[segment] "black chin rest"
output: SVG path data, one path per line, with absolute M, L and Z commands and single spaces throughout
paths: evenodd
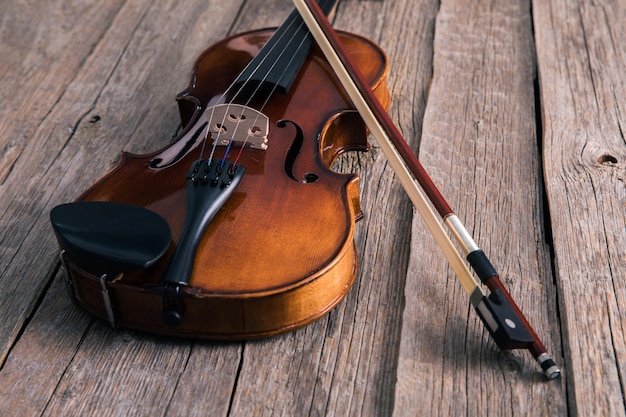
M 113 202 L 76 202 L 57 206 L 50 213 L 51 222 L 60 247 L 64 250 L 70 260 L 86 271 L 98 276 L 105 273 L 111 275 L 135 268 L 148 268 L 161 258 L 170 245 L 171 233 L 166 220 L 156 213 L 143 207 Z

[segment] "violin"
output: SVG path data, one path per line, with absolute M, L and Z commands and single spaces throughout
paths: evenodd
M 76 202 L 54 207 L 51 218 L 72 298 L 88 310 L 116 325 L 167 335 L 212 339 L 245 339 L 271 335 L 295 329 L 323 316 L 345 297 L 354 282 L 358 262 L 353 238 L 355 224 L 362 216 L 359 204 L 357 174 L 338 174 L 330 168 L 338 156 L 347 151 L 366 151 L 368 130 L 375 137 L 415 207 L 468 294 L 470 302 L 500 349 L 528 349 L 549 379 L 559 378 L 560 369 L 500 281 L 497 271 L 452 210 L 386 114 L 391 99 L 386 85 L 387 63 L 384 52 L 372 42 L 357 35 L 334 31 L 325 17 L 336 1 L 293 0 L 297 10 L 276 30 L 257 30 L 227 38 L 204 51 L 194 65 L 190 84 L 177 98 L 184 130 L 166 147 L 148 155 L 123 154 L 117 167 L 82 194 Z M 465 253 L 467 261 L 481 281 L 474 278 L 426 200 L 425 194 Z M 480 287 L 481 283 L 491 290 L 487 296 Z
M 51 211 L 51 223 L 60 246 L 70 294 L 83 308 L 113 324 L 157 334 L 210 339 L 241 339 L 262 337 L 295 329 L 323 316 L 345 297 L 354 282 L 358 264 L 353 235 L 356 221 L 363 217 L 359 205 L 357 174 L 339 174 L 330 169 L 337 156 L 347 151 L 368 149 L 366 128 L 296 10 L 277 30 L 256 30 L 226 38 L 204 51 L 195 61 L 189 86 L 176 97 L 184 130 L 164 148 L 146 155 L 123 153 L 116 167 L 79 196 L 78 201 L 58 206 Z M 386 86 L 387 64 L 384 52 L 372 42 L 355 34 L 341 33 L 341 39 L 381 101 L 387 106 L 391 100 Z M 322 0 L 319 4 L 328 14 L 336 1 Z

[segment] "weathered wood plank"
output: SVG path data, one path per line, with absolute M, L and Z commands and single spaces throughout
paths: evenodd
M 3 2 L 0 29 L 2 40 L 0 47 L 0 82 L 3 87 L 0 92 L 0 183 L 4 182 L 41 122 L 46 118 L 50 110 L 64 93 L 67 87 L 108 28 L 123 4 L 122 0 L 104 3 L 76 1 L 60 2 L 12 2 Z
M 165 415 L 186 417 L 221 416 L 229 415 L 232 394 L 236 387 L 240 363 L 244 353 L 242 344 L 236 343 L 213 344 L 208 342 L 191 344 L 191 353 L 178 381 L 174 394 L 168 402 Z
M 91 319 L 86 313 L 71 303 L 61 278 L 54 280 L 28 327 L 20 337 L 1 369 L 0 376 L 0 416 L 41 416 L 62 377 L 80 346 L 82 339 Z
M 23 70 L 26 74 L 8 72 L 2 83 L 11 91 L 16 86 L 25 91 L 25 95 L 16 94 L 6 101 L 18 111 L 3 119 L 2 140 L 20 138 L 19 155 L 4 160 L 7 175 L 0 188 L 3 197 L 0 201 L 0 242 L 0 284 L 4 290 L 0 294 L 0 364 L 3 360 L 26 318 L 32 311 L 58 260 L 54 255 L 55 247 L 47 219 L 50 201 L 68 200 L 76 191 L 72 186 L 87 183 L 93 179 L 83 175 L 65 176 L 67 161 L 55 159 L 97 97 L 99 83 L 106 82 L 125 44 L 124 35 L 135 28 L 132 22 L 140 19 L 143 11 L 131 3 L 123 7 L 111 4 L 112 10 L 102 9 L 102 16 L 98 15 L 96 3 L 85 9 L 80 5 L 66 4 L 67 10 L 60 4 L 56 6 L 46 3 L 45 7 L 57 20 L 48 21 L 47 15 L 41 8 L 27 5 L 14 11 L 15 15 L 7 19 L 20 21 L 22 13 L 30 16 L 32 27 L 42 19 L 42 33 L 37 36 L 27 61 L 37 61 L 36 57 L 47 57 L 41 63 L 45 68 L 38 69 L 37 64 L 31 63 L 40 75 L 31 80 L 28 76 L 29 69 Z M 37 103 L 32 120 L 23 119 L 33 101 Z M 6 44 L 20 44 L 20 32 L 7 31 L 7 35 L 17 37 Z M 8 51 L 7 57 L 21 53 L 21 48 Z M 114 37 L 103 33 L 112 28 L 118 33 Z M 67 32 L 49 30 L 48 26 L 64 28 Z M 46 34 L 55 34 L 54 38 L 46 38 Z M 94 51 L 100 61 L 92 59 Z M 65 56 L 74 50 L 76 55 Z M 102 171 L 106 170 L 106 165 L 102 164 Z M 83 172 L 94 172 L 92 168 Z
M 390 57 L 391 113 L 448 199 L 499 269 L 508 288 L 555 357 L 565 356 L 565 380 L 546 383 L 527 352 L 499 353 L 418 218 L 413 221 L 411 207 L 375 144 L 369 153 L 344 157 L 337 166 L 344 172 L 360 172 L 364 220 L 356 226 L 361 271 L 352 292 L 334 311 L 315 324 L 286 335 L 242 344 L 174 341 L 113 329 L 69 304 L 58 275 L 57 247 L 48 224 L 48 212 L 56 203 L 68 201 L 113 166 L 121 149 L 142 153 L 153 150 L 168 142 L 180 124 L 173 96 L 186 86 L 192 62 L 203 49 L 231 32 L 278 25 L 292 9 L 291 0 L 223 2 L 130 0 L 126 2 L 13 2 L 2 6 L 0 56 L 0 289 L 0 415 L 293 415 L 568 414 L 564 391 L 567 384 L 570 415 L 624 415 L 624 328 L 626 217 L 625 83 L 624 7 L 619 0 L 532 3 L 540 79 L 546 179 L 556 258 L 555 271 L 550 264 L 549 231 L 544 225 L 533 89 L 534 53 L 529 3 L 447 0 L 341 2 L 335 26 L 371 37 L 382 45 Z M 564 338 L 561 349 L 553 278 L 557 283 Z
M 562 312 L 567 359 L 568 395 L 572 412 L 581 415 L 625 415 L 624 393 L 626 388 L 623 362 L 626 358 L 625 319 L 623 312 L 626 308 L 626 227 L 626 84 L 624 80 L 626 65 L 626 7 L 623 1 L 533 1 L 544 133 L 543 146 L 546 183 L 553 233 L 556 268 Z
M 427 104 L 419 156 L 424 165 L 467 227 L 500 271 L 504 283 L 552 352 L 559 358 L 560 352 L 555 290 L 553 286 L 548 247 L 543 241 L 540 183 L 534 109 L 533 80 L 534 63 L 529 2 L 442 1 L 436 21 L 433 80 Z M 546 382 L 531 356 L 527 352 L 500 353 L 468 303 L 468 298 L 426 232 L 422 220 L 416 219 L 413 226 L 412 251 L 405 292 L 406 304 L 404 312 L 394 415 L 562 415 L 566 413 L 563 381 Z
M 122 149 L 138 152 L 154 149 L 168 142 L 179 124 L 174 95 L 188 83 L 192 63 L 203 48 L 226 35 L 240 5 L 235 2 L 188 2 L 185 9 L 177 10 L 177 2 L 136 2 L 125 3 L 106 26 L 106 30 L 60 96 L 47 111 L 47 117 L 40 121 L 3 185 L 2 213 L 4 217 L 2 231 L 2 288 L 0 303 L 2 326 L 2 362 L 25 324 L 58 261 L 58 250 L 49 226 L 48 211 L 57 203 L 71 200 L 82 190 L 108 170 Z M 132 336 L 116 335 L 110 345 L 101 346 L 102 326 L 100 322 L 81 336 L 86 342 L 65 341 L 75 346 L 62 351 L 49 375 L 65 367 L 69 369 L 59 391 L 55 391 L 59 380 L 50 377 L 48 386 L 30 385 L 30 397 L 38 397 L 38 404 L 48 403 L 52 414 L 80 415 L 84 410 L 106 410 L 112 406 L 109 395 L 116 390 L 124 394 L 113 398 L 142 399 L 160 409 L 173 394 L 177 380 L 189 355 L 189 345 L 176 346 L 160 341 L 133 340 Z M 132 374 L 141 368 L 158 369 L 163 361 L 160 350 L 170 350 L 174 361 L 158 376 L 168 380 L 169 397 L 158 389 L 135 390 L 148 383 Z M 123 367 L 125 350 L 116 349 L 130 342 L 140 355 L 135 369 Z M 6 364 L 8 370 L 12 361 L 35 357 L 37 352 L 27 352 L 31 345 L 17 344 Z M 24 381 L 41 377 L 36 367 L 22 369 Z M 8 410 L 18 409 L 22 397 L 12 397 L 6 404 Z M 133 402 L 115 405 L 119 415 L 126 415 Z M 221 387 L 227 404 L 231 394 L 230 386 Z M 216 15 L 223 16 L 222 25 L 208 24 Z M 109 372 L 112 376 L 103 383 L 93 379 Z M 10 392 L 9 385 L 3 385 L 2 392 Z M 69 401 L 67 392 L 77 394 Z M 152 378 L 157 374 L 148 372 L 145 376 Z M 44 313 L 41 320 L 51 319 Z M 82 365 L 91 371 L 83 373 Z
M 189 358 L 189 343 L 170 340 L 165 343 L 155 343 L 125 332 L 112 329 L 99 322 L 90 328 L 79 348 L 65 372 L 46 408 L 44 415 L 54 416 L 63 415 L 81 416 L 88 415 L 163 415 L 176 387 L 177 379 Z

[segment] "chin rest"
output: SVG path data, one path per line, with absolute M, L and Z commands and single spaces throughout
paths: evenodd
M 50 216 L 53 228 L 60 247 L 64 250 L 70 260 L 86 271 L 98 276 L 105 274 L 110 276 L 133 268 L 148 268 L 161 258 L 171 243 L 171 233 L 166 220 L 156 213 L 145 208 L 128 204 L 109 202 L 94 202 L 78 202 L 60 205 L 52 209 Z

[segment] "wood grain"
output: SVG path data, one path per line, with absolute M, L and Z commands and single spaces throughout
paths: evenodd
M 50 398 L 54 393 L 58 384 L 80 347 L 85 333 L 90 325 L 92 319 L 70 301 L 60 275 L 52 283 L 27 328 L 20 336 L 7 359 L 3 364 L 0 374 L 0 414 L 4 416 L 18 415 L 23 416 L 39 416 L 43 414 Z
M 419 157 L 452 206 L 499 271 L 504 283 L 550 349 L 560 358 L 555 288 L 552 283 L 548 248 L 544 241 L 540 212 L 541 198 L 534 111 L 532 27 L 527 3 L 464 2 L 451 0 L 442 2 L 437 16 L 434 41 L 433 78 L 425 113 Z M 405 291 L 406 305 L 404 312 L 394 415 L 512 415 L 561 415 L 565 409 L 564 383 L 541 384 L 543 376 L 527 352 L 500 353 L 468 304 L 467 296 L 442 260 L 431 238 L 425 234 L 423 222 L 417 218 L 413 225 L 412 251 Z M 438 387 L 423 398 L 418 387 Z
M 361 205 L 366 217 L 357 224 L 355 239 L 361 265 L 354 287 L 342 303 L 321 320 L 289 334 L 243 343 L 192 342 L 114 329 L 70 303 L 64 289 L 48 213 L 58 203 L 70 201 L 113 166 L 121 150 L 143 153 L 155 150 L 172 140 L 180 124 L 174 96 L 188 84 L 192 64 L 202 50 L 231 33 L 280 24 L 293 8 L 290 0 L 202 1 L 145 0 L 109 1 L 16 0 L 3 3 L 0 21 L 0 355 L 0 415 L 49 416 L 108 415 L 227 416 L 272 415 L 624 415 L 625 302 L 626 248 L 625 45 L 625 7 L 621 0 L 504 2 L 453 0 L 340 1 L 334 26 L 372 38 L 387 52 L 390 63 L 391 115 L 450 203 L 493 262 L 513 296 L 565 372 L 561 381 L 546 382 L 528 352 L 498 352 L 468 301 L 374 142 L 370 152 L 341 157 L 335 168 L 360 174 Z M 544 202 L 544 174 L 548 206 Z
M 4 21 L 6 25 L 29 16 L 27 20 L 42 21 L 41 31 L 35 38 L 30 54 L 46 56 L 53 63 L 41 62 L 34 66 L 45 80 L 9 71 L 3 82 L 8 88 L 32 86 L 23 96 L 16 91 L 7 101 L 15 110 L 11 118 L 3 119 L 1 140 L 12 140 L 21 137 L 19 157 L 8 157 L 1 162 L 6 175 L 1 185 L 0 222 L 4 233 L 0 250 L 0 280 L 3 290 L 0 294 L 0 359 L 4 359 L 25 320 L 32 312 L 58 261 L 54 254 L 56 245 L 49 231 L 47 213 L 54 203 L 69 199 L 76 191 L 72 190 L 73 184 L 80 186 L 91 181 L 93 177 L 78 175 L 72 177 L 63 175 L 68 172 L 67 163 L 59 154 L 68 140 L 72 138 L 78 125 L 93 104 L 100 85 L 108 79 L 117 59 L 124 47 L 124 42 L 106 35 L 113 28 L 122 37 L 135 27 L 123 18 L 139 19 L 142 11 L 132 7 L 123 7 L 110 3 L 112 10 L 102 9 L 99 16 L 92 10 L 98 8 L 69 4 L 66 11 L 60 4 L 46 6 L 51 16 L 57 16 L 59 20 L 50 19 L 37 8 L 29 5 L 16 5 Z M 21 50 L 10 46 L 22 43 L 21 32 L 8 28 L 2 31 L 12 39 L 2 44 L 9 63 L 18 59 Z M 29 120 L 24 120 L 30 106 L 34 103 L 47 103 L 41 110 L 34 109 Z M 95 164 L 82 172 L 92 172 L 100 163 L 83 156 L 86 162 Z M 53 46 L 46 42 L 48 34 L 54 39 Z M 46 25 L 55 27 L 61 33 L 55 34 Z M 106 163 L 101 163 L 101 172 L 106 171 Z M 64 56 L 74 49 L 71 58 Z
M 58 266 L 58 249 L 49 227 L 48 212 L 55 204 L 74 199 L 79 192 L 109 170 L 122 149 L 138 152 L 155 149 L 169 141 L 180 123 L 173 96 L 187 85 L 192 63 L 204 46 L 228 34 L 228 26 L 211 26 L 205 24 L 214 15 L 230 16 L 231 22 L 239 9 L 236 2 L 187 5 L 186 9 L 176 11 L 176 2 L 131 2 L 123 5 L 105 26 L 106 31 L 102 34 L 61 96 L 46 110 L 48 117 L 40 122 L 2 187 L 3 200 L 2 275 L 0 279 L 4 290 L 0 293 L 2 362 L 21 333 L 47 284 L 53 269 Z M 100 353 L 109 356 L 115 349 L 92 350 L 87 357 L 89 374 L 71 373 L 64 389 L 77 393 L 78 400 L 55 405 L 55 410 L 65 409 L 67 415 L 81 415 L 82 410 L 90 410 L 94 401 L 101 410 L 111 406 L 110 401 L 96 392 L 96 400 L 80 394 L 84 385 L 110 367 L 110 362 L 97 360 Z M 125 370 L 131 373 L 132 369 L 120 366 L 121 376 L 105 379 L 105 389 L 119 390 L 126 377 Z M 144 364 L 158 358 L 156 352 L 165 349 L 163 342 L 145 344 Z M 55 391 L 58 380 L 46 391 L 35 391 L 34 395 L 43 395 L 41 401 L 48 401 Z M 75 357 L 67 355 L 57 359 L 70 366 Z M 25 381 L 39 377 L 37 373 L 24 372 L 23 377 Z M 13 410 L 13 401 L 21 401 L 20 397 L 10 397 L 7 408 Z M 92 330 L 88 327 L 82 337 L 89 341 Z M 172 369 L 169 378 L 177 378 L 180 369 Z M 61 20 L 54 23 L 68 26 L 72 23 Z M 66 398 L 62 392 L 56 392 L 57 398 Z M 122 390 L 125 395 L 135 396 L 130 391 Z M 121 408 L 120 415 L 126 415 L 126 408 Z M 89 345 L 74 348 L 80 351 Z M 162 48 L 171 42 L 170 48 Z
M 546 184 L 554 242 L 556 275 L 560 291 L 568 373 L 568 394 L 571 410 L 581 415 L 624 415 L 624 370 L 621 364 L 625 358 L 624 320 L 626 277 L 626 149 L 625 129 L 626 87 L 624 76 L 626 61 L 625 32 L 626 6 L 620 1 L 577 2 L 533 2 L 537 44 L 537 50 L 543 121 L 543 147 Z
M 94 2 L 71 1 L 63 3 L 51 2 L 35 5 L 24 2 L 8 2 L 3 5 L 1 25 L 3 35 L 0 80 L 3 86 L 0 96 L 3 105 L 0 110 L 0 184 L 4 183 L 11 171 L 20 167 L 14 167 L 22 152 L 30 143 L 31 138 L 50 110 L 65 92 L 69 85 L 104 34 L 111 26 L 115 17 L 123 5 L 122 1 L 110 1 L 98 8 Z M 74 125 L 65 125 L 68 129 Z

